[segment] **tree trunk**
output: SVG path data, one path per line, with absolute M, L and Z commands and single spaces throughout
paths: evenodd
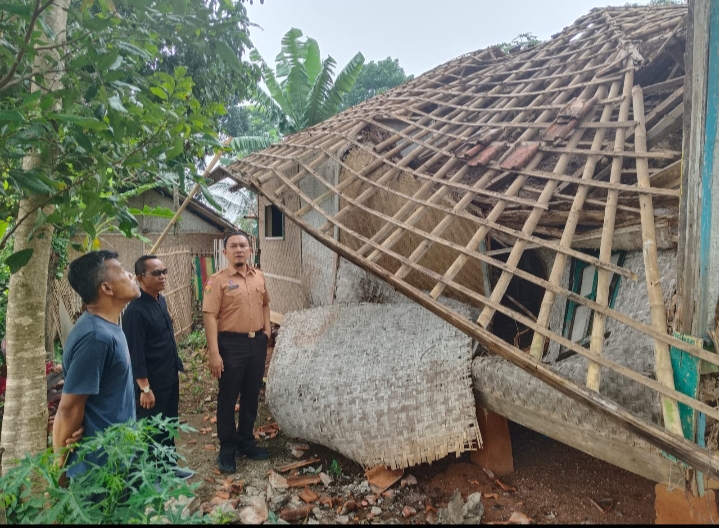
M 47 448 L 47 428 L 48 418 L 45 367 L 45 314 L 47 294 L 47 276 L 51 250 L 52 228 L 44 224 L 35 230 L 36 211 L 20 225 L 14 235 L 14 251 L 33 247 L 33 253 L 30 262 L 10 277 L 7 312 L 7 384 L 2 431 L 0 443 L 5 449 L 3 456 L 3 474 L 14 465 L 14 461 L 21 458 L 27 453 L 33 455 Z M 41 16 L 57 36 L 57 43 L 66 42 L 67 13 L 71 0 L 56 0 Z M 36 209 L 47 197 L 40 195 L 34 195 L 22 200 L 19 205 L 19 218 Z M 33 152 L 23 159 L 23 169 L 42 167 L 44 158 L 43 153 Z M 61 74 L 46 74 L 43 79 L 45 87 L 52 91 L 62 89 Z M 34 65 L 35 71 L 43 71 L 47 69 L 46 54 L 54 53 L 57 61 L 61 49 L 56 48 L 39 54 Z M 35 91 L 41 88 L 33 83 L 31 90 Z

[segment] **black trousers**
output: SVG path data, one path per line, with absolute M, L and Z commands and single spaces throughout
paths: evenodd
M 178 418 L 179 414 L 179 379 L 168 387 L 158 389 L 152 388 L 153 393 L 155 397 L 155 406 L 150 409 L 146 409 L 140 406 L 140 392 L 136 386 L 136 416 L 137 420 L 153 416 L 160 415 L 167 418 Z M 155 441 L 164 446 L 174 449 L 176 444 L 165 430 L 154 437 Z
M 217 406 L 217 431 L 222 453 L 235 453 L 238 449 L 243 450 L 255 445 L 253 429 L 257 414 L 259 394 L 262 386 L 267 350 L 268 339 L 265 333 L 260 330 L 253 338 L 229 332 L 218 332 L 218 346 L 224 369 L 219 380 L 219 392 Z M 238 422 L 235 426 L 235 407 L 240 395 L 240 408 Z

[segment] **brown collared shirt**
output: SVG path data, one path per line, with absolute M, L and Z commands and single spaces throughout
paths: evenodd
M 232 266 L 228 267 L 214 274 L 207 280 L 204 291 L 203 306 L 203 313 L 217 314 L 218 332 L 236 332 L 241 333 L 256 332 L 264 328 L 263 307 L 269 305 L 270 299 L 266 287 L 263 273 L 259 269 L 249 268 L 248 273 L 241 273 Z

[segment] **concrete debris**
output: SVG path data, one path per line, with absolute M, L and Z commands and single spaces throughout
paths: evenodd
M 288 484 L 287 479 L 278 474 L 271 470 L 269 477 L 269 483 L 273 489 L 286 489 L 289 487 Z
M 401 479 L 400 483 L 400 487 L 403 488 L 410 486 L 414 486 L 418 483 L 416 478 L 412 475 L 410 474 L 406 477 Z
M 456 489 L 452 498 L 446 508 L 440 509 L 438 516 L 438 524 L 479 524 L 485 511 L 481 500 L 481 493 L 474 493 L 468 496 L 466 503 L 462 498 L 460 491 Z
M 332 477 L 331 477 L 325 473 L 321 472 L 320 471 L 319 476 L 320 478 L 325 487 L 330 485 L 333 481 Z
M 260 496 L 254 496 L 249 499 L 247 506 L 242 509 L 239 514 L 239 519 L 242 524 L 261 524 L 268 519 L 268 508 L 266 502 Z

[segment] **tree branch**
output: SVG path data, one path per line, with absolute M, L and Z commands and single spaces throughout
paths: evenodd
M 44 4 L 40 5 L 40 0 L 36 0 L 35 9 L 31 18 L 24 40 L 25 44 L 28 45 L 30 41 L 35 25 L 40 14 L 48 8 L 56 0 L 49 0 Z M 4 78 L 0 80 L 0 90 L 4 89 L 11 80 L 17 70 L 21 61 L 25 54 L 25 49 L 21 49 L 8 73 Z
M 0 250 L 2 250 L 10 237 L 25 220 L 35 212 L 45 206 L 57 197 L 93 177 L 93 172 L 84 177 L 79 179 L 63 189 L 51 195 L 36 207 L 26 213 L 23 217 L 18 219 L 14 226 L 8 231 L 5 234 L 0 242 Z

